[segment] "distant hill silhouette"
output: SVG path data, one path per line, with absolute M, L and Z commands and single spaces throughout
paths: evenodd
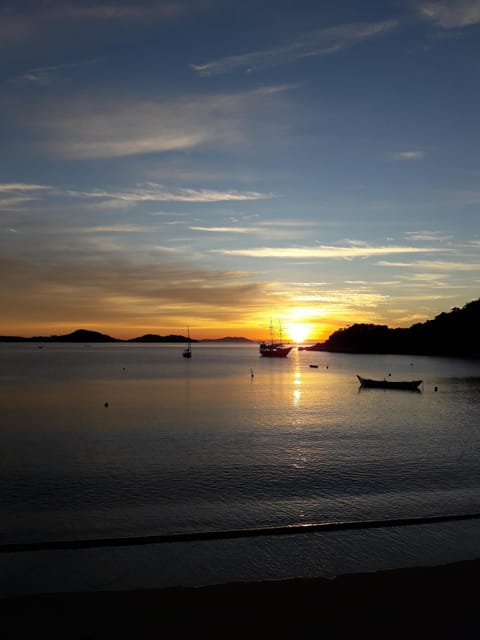
M 36 342 L 80 342 L 84 343 L 97 342 L 120 342 L 120 340 L 99 332 L 82 329 L 80 329 L 71 333 L 63 335 L 41 336 L 36 336 L 29 338 L 9 336 L 0 336 L 0 341 L 5 342 L 21 341 Z
M 100 332 L 80 329 L 71 333 L 63 335 L 25 337 L 17 336 L 0 336 L 0 342 L 75 342 L 88 343 L 108 342 L 149 343 L 186 343 L 190 340 L 186 336 L 171 334 L 166 336 L 162 336 L 155 334 L 149 334 L 125 340 L 115 338 Z M 216 342 L 252 342 L 246 338 L 236 337 L 226 337 L 212 340 L 202 340 L 190 339 L 191 343 L 215 341 Z
M 203 339 L 199 341 L 202 342 L 224 342 L 245 343 L 250 343 L 253 341 L 252 340 L 242 337 L 230 337 L 226 337 L 213 339 Z
M 334 352 L 390 354 L 407 354 L 470 357 L 480 357 L 480 340 L 479 336 L 480 316 L 480 298 L 468 303 L 462 308 L 453 308 L 449 313 L 443 312 L 431 320 L 413 325 L 409 328 L 400 328 L 392 329 L 385 325 L 365 324 L 356 324 L 336 331 L 324 342 L 308 350 L 320 350 Z
M 125 342 L 160 343 L 184 343 L 188 342 L 188 337 L 183 336 L 179 335 L 174 335 L 162 336 L 155 334 L 145 334 L 145 335 L 127 340 Z M 197 340 L 191 339 L 190 342 L 197 342 Z

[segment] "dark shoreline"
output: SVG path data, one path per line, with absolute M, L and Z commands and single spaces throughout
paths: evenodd
M 181 587 L 141 590 L 11 596 L 0 600 L 1 620 L 5 638 L 49 637 L 74 639 L 99 638 L 161 638 L 165 632 L 178 638 L 182 633 L 208 634 L 220 632 L 224 637 L 274 637 L 287 633 L 288 637 L 304 637 L 306 633 L 321 637 L 328 633 L 341 638 L 347 633 L 372 633 L 384 638 L 480 638 L 480 559 L 433 567 L 419 567 L 343 575 L 332 578 L 302 578 L 278 581 L 194 587 Z

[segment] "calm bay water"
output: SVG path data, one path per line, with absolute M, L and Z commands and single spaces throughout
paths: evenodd
M 1 543 L 144 535 L 347 520 L 365 520 L 480 512 L 480 361 L 409 356 L 360 356 L 292 351 L 286 360 L 259 358 L 257 345 L 193 345 L 193 359 L 182 359 L 182 345 L 6 344 L 0 346 L 0 426 Z M 291 577 L 441 562 L 480 556 L 480 525 L 474 521 L 388 530 L 301 535 L 282 538 L 172 544 L 134 548 L 0 554 L 0 592 L 143 587 Z M 359 389 L 357 375 L 425 380 L 420 393 Z

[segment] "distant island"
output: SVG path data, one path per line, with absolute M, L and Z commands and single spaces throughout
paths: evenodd
M 392 329 L 385 325 L 367 324 L 356 324 L 333 332 L 325 342 L 306 347 L 298 347 L 302 350 L 353 353 L 450 356 L 480 358 L 480 298 L 468 303 L 462 308 L 453 308 L 449 313 L 443 312 L 434 318 L 423 323 L 417 323 L 408 328 L 398 328 Z
M 71 333 L 63 335 L 25 337 L 15 336 L 0 336 L 0 342 L 43 342 L 96 343 L 156 343 L 187 343 L 189 338 L 185 336 L 172 334 L 166 336 L 162 336 L 155 334 L 146 334 L 142 336 L 129 339 L 120 339 L 95 331 L 83 329 L 79 329 Z M 191 343 L 206 342 L 225 342 L 248 343 L 253 341 L 242 337 L 225 337 L 216 339 L 205 339 L 201 340 L 189 339 Z
M 431 320 L 415 324 L 408 328 L 390 328 L 385 325 L 359 323 L 338 330 L 331 334 L 326 341 L 309 346 L 299 346 L 298 350 L 355 353 L 451 356 L 475 358 L 480 358 L 480 339 L 479 335 L 480 317 L 480 298 L 468 303 L 462 308 L 455 307 L 449 312 L 441 313 Z M 96 331 L 80 329 L 66 335 L 38 336 L 29 338 L 12 336 L 0 336 L 0 342 L 61 342 L 106 343 L 120 342 L 127 343 L 187 343 L 189 338 L 181 335 L 170 335 L 164 336 L 149 334 L 126 340 L 118 339 Z M 226 337 L 214 339 L 189 340 L 191 342 L 249 343 L 256 342 L 242 337 Z

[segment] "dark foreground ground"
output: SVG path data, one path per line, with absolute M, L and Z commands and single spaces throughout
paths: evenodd
M 218 637 L 232 638 L 271 637 L 313 637 L 334 638 L 347 636 L 388 638 L 470 638 L 480 639 L 480 560 L 429 568 L 416 568 L 340 576 L 333 579 L 299 579 L 277 582 L 245 583 L 197 588 L 176 588 L 156 590 L 42 595 L 0 599 L 0 634 L 2 638 L 63 638 L 67 639 L 106 638 L 143 638 Z

